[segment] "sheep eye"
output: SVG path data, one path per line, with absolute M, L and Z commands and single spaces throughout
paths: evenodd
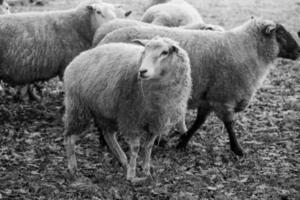
M 164 56 L 168 55 L 169 52 L 167 51 L 162 51 L 161 55 Z
M 101 11 L 97 11 L 97 14 L 102 14 Z

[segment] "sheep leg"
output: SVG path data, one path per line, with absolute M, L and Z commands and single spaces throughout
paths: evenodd
M 224 124 L 228 133 L 229 137 L 231 150 L 237 155 L 239 156 L 243 156 L 243 151 L 237 140 L 235 132 L 233 128 L 234 126 L 234 121 L 229 119 L 228 121 L 227 119 L 223 121 Z
M 117 140 L 116 136 L 116 132 L 115 132 L 112 134 L 105 131 L 104 134 L 104 138 L 107 144 L 112 152 L 116 157 L 122 165 L 122 166 L 126 168 L 128 164 L 127 157 L 126 155 L 120 146 Z
M 132 182 L 139 182 L 147 179 L 145 178 L 147 177 L 140 178 L 136 177 L 136 162 L 138 155 L 140 147 L 140 138 L 138 137 L 136 138 L 129 138 L 128 142 L 130 147 L 130 159 L 129 163 L 127 167 L 127 172 L 126 179 Z
M 144 153 L 145 153 L 144 157 L 143 166 L 143 172 L 148 176 L 152 175 L 151 174 L 150 170 L 151 164 L 150 165 L 151 161 L 151 158 L 152 150 L 155 140 L 157 137 L 157 135 L 152 134 L 151 136 L 147 137 L 146 141 L 145 142 Z
M 35 87 L 37 85 L 31 84 L 29 85 L 28 86 L 28 91 L 29 99 L 34 101 L 41 102 L 42 98 L 42 97 L 37 94 L 37 91 Z
M 187 129 L 185 121 L 185 114 L 180 121 L 176 124 L 176 127 L 177 131 L 181 134 L 183 134 L 187 132 Z
M 233 128 L 234 127 L 234 123 L 233 119 L 234 113 L 233 109 L 230 109 L 226 107 L 222 106 L 219 107 L 213 110 L 215 110 L 217 115 L 223 122 L 228 133 L 230 143 L 230 147 L 233 152 L 237 155 L 239 156 L 243 156 L 243 151 L 238 142 L 236 136 L 235 132 Z
M 76 158 L 75 151 L 76 135 L 71 135 L 65 134 L 65 146 L 67 154 L 68 166 L 68 168 L 71 173 L 71 174 L 75 174 L 77 170 L 77 162 Z
M 179 142 L 177 146 L 177 149 L 182 149 L 186 148 L 187 145 L 189 141 L 192 137 L 193 135 L 197 130 L 205 121 L 207 117 L 211 111 L 211 108 L 207 105 L 203 106 L 200 106 L 197 111 L 197 115 L 196 119 L 190 129 L 184 134 L 179 138 Z

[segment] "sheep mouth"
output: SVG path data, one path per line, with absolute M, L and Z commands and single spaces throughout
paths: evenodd
M 139 74 L 139 78 L 141 79 L 145 79 L 145 80 L 149 79 L 149 76 L 147 76 L 143 74 Z

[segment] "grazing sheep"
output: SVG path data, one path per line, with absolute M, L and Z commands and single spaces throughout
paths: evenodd
M 104 24 L 100 27 L 97 30 L 94 36 L 93 43 L 93 47 L 97 46 L 100 41 L 109 33 L 115 30 L 122 28 L 136 26 L 146 26 L 151 27 L 157 25 L 150 24 L 135 20 L 127 19 L 114 19 Z M 220 31 L 224 31 L 224 30 L 221 26 L 208 24 L 205 24 L 201 22 L 199 23 L 195 23 L 179 27 L 181 28 L 190 29 L 205 30 Z
M 0 16 L 0 32 L 1 36 L 0 41 L 0 80 L 17 85 L 26 84 L 41 80 L 47 80 L 58 75 L 62 76 L 65 68 L 72 59 L 81 52 L 91 47 L 94 34 L 97 28 L 102 24 L 108 21 L 116 18 L 116 14 L 111 10 L 112 9 L 100 0 L 89 0 L 80 4 L 77 8 L 63 11 L 36 12 L 20 13 Z
M 101 130 L 107 143 L 111 150 L 127 170 L 127 179 L 133 181 L 137 181 L 141 179 L 135 177 L 136 171 L 136 161 L 140 145 L 140 139 L 145 137 L 145 154 L 143 168 L 146 175 L 150 175 L 150 162 L 152 146 L 157 136 L 165 133 L 185 115 L 187 103 L 190 93 L 191 88 L 190 65 L 187 53 L 173 41 L 167 38 L 157 37 L 149 41 L 139 41 L 145 43 L 145 47 L 133 44 L 117 43 L 102 45 L 81 54 L 73 60 L 66 69 L 64 76 L 65 96 L 65 101 L 66 111 L 64 119 L 65 123 L 65 142 L 68 160 L 68 167 L 73 174 L 77 170 L 77 165 L 74 148 L 76 136 L 83 132 L 90 121 L 90 118 L 93 117 L 97 127 Z M 119 145 L 116 139 L 116 132 L 117 130 L 127 138 L 130 148 L 130 157 L 129 164 L 125 154 Z
M 141 21 L 148 23 L 165 26 L 172 27 L 176 27 L 185 25 L 196 22 L 200 22 L 204 23 L 202 18 L 197 9 L 187 2 L 183 0 L 172 0 L 165 3 L 161 3 L 153 6 L 146 10 L 141 19 Z
M 260 86 L 272 65 L 273 61 L 278 57 L 293 59 L 297 59 L 300 53 L 300 47 L 290 33 L 281 25 L 268 20 L 254 18 L 240 26 L 226 32 L 198 31 L 161 27 L 152 28 L 144 27 L 135 27 L 119 29 L 109 34 L 102 40 L 100 44 L 112 42 L 129 42 L 133 39 L 147 39 L 157 35 L 162 36 L 167 36 L 177 41 L 188 52 L 191 62 L 193 89 L 192 98 L 189 104 L 189 109 L 198 108 L 198 112 L 196 120 L 187 133 L 181 136 L 178 147 L 185 147 L 196 130 L 204 123 L 207 116 L 213 111 L 224 123 L 229 135 L 231 150 L 238 155 L 243 155 L 243 152 L 236 138 L 234 128 L 234 113 L 245 109 L 256 91 Z

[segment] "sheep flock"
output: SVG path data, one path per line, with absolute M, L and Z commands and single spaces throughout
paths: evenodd
M 300 56 L 300 30 L 290 30 L 284 21 L 250 16 L 236 26 L 213 23 L 190 0 L 144 0 L 143 7 L 137 10 L 121 2 L 114 3 L 103 0 L 85 0 L 70 8 L 55 10 L 18 12 L 10 1 L 0 1 L 0 126 L 7 127 L 6 121 L 14 114 L 7 110 L 11 103 L 16 101 L 21 105 L 29 105 L 33 103 L 47 110 L 47 100 L 52 94 L 41 92 L 50 83 L 60 91 L 55 98 L 65 99 L 56 105 L 55 118 L 59 118 L 61 123 L 60 136 L 64 139 L 59 141 L 64 147 L 62 158 L 68 178 L 79 181 L 88 173 L 83 172 L 82 155 L 77 152 L 87 137 L 98 136 L 101 152 L 107 150 L 120 165 L 117 172 L 122 174 L 123 178 L 133 184 L 143 184 L 150 180 L 155 182 L 157 170 L 152 163 L 158 164 L 156 149 L 160 148 L 167 152 L 172 149 L 180 161 L 180 154 L 187 154 L 191 151 L 198 151 L 199 155 L 194 161 L 200 165 L 205 146 L 195 144 L 192 136 L 199 137 L 208 129 L 214 128 L 215 124 L 210 122 L 205 124 L 211 114 L 222 122 L 220 129 L 227 133 L 230 149 L 227 153 L 237 159 L 243 159 L 249 155 L 249 144 L 244 150 L 244 138 L 240 133 L 242 129 L 244 135 L 256 132 L 255 128 L 246 130 L 239 121 L 246 111 L 248 117 L 252 111 L 248 107 L 253 106 L 253 101 L 272 73 L 279 68 L 278 62 L 297 63 Z M 218 147 L 211 140 L 212 153 L 217 154 L 228 146 Z M 54 125 L 47 123 L 33 131 L 39 134 Z M 272 109 L 282 112 L 282 104 Z M 295 97 L 293 103 L 299 106 L 299 100 Z M 165 143 L 164 147 L 155 146 L 161 142 Z M 3 133 L 0 137 L 5 137 L 5 128 L 1 129 Z M 44 6 L 45 0 L 42 5 L 36 2 L 35 6 Z M 274 127 L 274 121 L 270 120 L 270 126 Z M 261 144 L 263 148 L 268 148 L 267 144 Z M 253 123 L 261 123 L 258 118 Z M 299 82 L 294 91 L 300 87 Z M 244 116 L 243 121 L 249 121 Z M 270 101 L 266 98 L 261 101 Z M 0 185 L 0 198 L 2 189 Z M 222 158 L 220 163 L 226 160 Z

